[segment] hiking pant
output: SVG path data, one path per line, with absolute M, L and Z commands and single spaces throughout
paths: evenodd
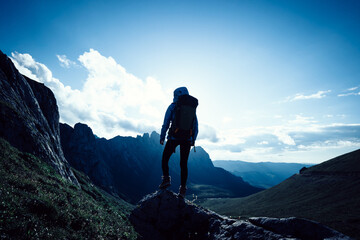
M 174 153 L 177 146 L 180 145 L 180 158 L 181 178 L 181 184 L 182 186 L 186 186 L 187 179 L 188 175 L 188 171 L 187 164 L 191 146 L 190 142 L 189 142 L 185 140 L 168 140 L 166 143 L 163 153 L 162 158 L 162 166 L 163 176 L 169 176 L 169 168 L 168 163 L 172 153 Z

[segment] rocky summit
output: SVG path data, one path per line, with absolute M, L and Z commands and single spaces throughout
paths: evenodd
M 263 217 L 251 218 L 247 220 L 236 220 L 225 217 L 208 210 L 200 207 L 187 200 L 180 198 L 174 193 L 168 190 L 160 190 L 144 197 L 130 215 L 130 220 L 139 234 L 146 240 L 154 239 L 161 240 L 184 240 L 188 239 L 207 240 L 266 239 L 311 239 L 350 239 L 350 238 L 332 229 L 313 221 L 297 218 L 269 218 Z

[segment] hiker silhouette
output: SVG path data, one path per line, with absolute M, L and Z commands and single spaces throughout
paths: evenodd
M 176 89 L 175 88 L 173 101 L 167 109 L 161 131 L 160 140 L 160 144 L 164 144 L 166 132 L 168 131 L 167 140 L 162 157 L 162 172 L 163 170 L 162 182 L 159 187 L 161 189 L 165 189 L 171 185 L 171 179 L 169 175 L 169 170 L 168 163 L 171 156 L 175 151 L 176 147 L 180 145 L 180 157 L 181 179 L 181 183 L 178 196 L 184 198 L 186 193 L 186 185 L 188 174 L 187 164 L 191 146 L 195 146 L 195 141 L 198 134 L 198 122 L 196 114 L 196 108 L 198 104 L 198 100 L 190 95 L 186 87 L 181 87 Z

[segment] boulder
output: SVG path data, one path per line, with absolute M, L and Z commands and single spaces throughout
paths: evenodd
M 155 239 L 160 240 L 185 240 L 190 239 L 205 240 L 210 240 L 263 239 L 261 240 L 290 239 L 350 239 L 350 238 L 316 222 L 303 219 L 293 218 L 284 218 L 280 219 L 272 218 L 251 218 L 248 220 L 236 220 L 225 217 L 208 210 L 200 207 L 189 201 L 179 197 L 171 191 L 167 190 L 160 190 L 144 197 L 130 215 L 130 219 L 136 230 L 142 237 L 145 240 Z

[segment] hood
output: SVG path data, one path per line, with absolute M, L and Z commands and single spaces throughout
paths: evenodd
M 189 95 L 189 93 L 186 87 L 180 87 L 176 89 L 175 89 L 174 93 L 174 97 L 173 101 L 174 103 L 177 102 L 179 96 L 184 95 Z

